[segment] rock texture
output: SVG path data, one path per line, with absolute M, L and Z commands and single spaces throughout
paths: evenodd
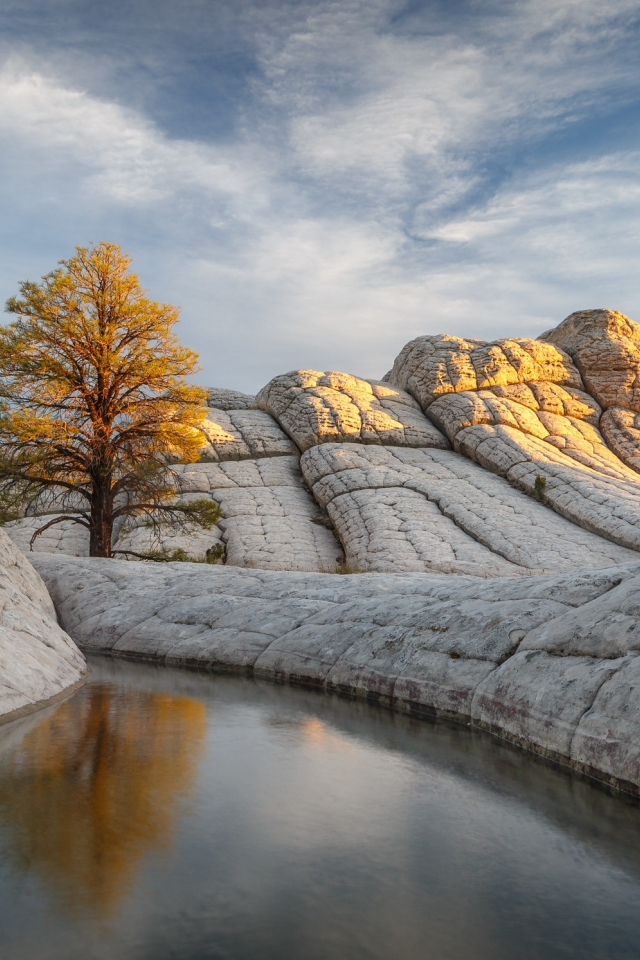
M 164 532 L 158 540 L 148 526 L 120 533 L 114 547 L 140 553 L 155 549 L 180 550 L 200 560 L 211 547 L 224 548 L 227 564 L 277 570 L 330 570 L 345 557 L 351 568 L 380 572 L 444 572 L 492 577 L 568 571 L 627 563 L 640 549 L 640 326 L 615 311 L 597 310 L 575 313 L 538 340 L 519 338 L 485 342 L 444 335 L 418 337 L 404 347 L 384 381 L 367 380 L 343 373 L 300 370 L 276 377 L 255 396 L 211 387 L 201 463 L 176 466 L 185 498 L 205 494 L 220 502 L 223 517 L 215 531 Z M 86 534 L 63 523 L 37 542 L 35 550 L 79 555 L 86 552 Z M 31 516 L 6 528 L 17 543 L 26 548 L 35 526 Z M 50 496 L 39 512 L 59 513 L 61 502 Z
M 583 574 L 487 579 L 418 574 L 338 576 L 241 570 L 183 564 L 159 565 L 40 556 L 34 559 L 55 601 L 62 624 L 84 649 L 215 669 L 246 669 L 265 677 L 299 681 L 377 699 L 401 709 L 462 719 L 640 795 L 640 562 Z M 596 640 L 603 633 L 609 638 L 601 647 Z
M 587 391 L 580 371 L 587 367 L 577 345 L 580 327 L 602 329 L 590 315 L 612 313 L 608 311 L 591 311 L 570 317 L 542 340 L 502 340 L 487 344 L 449 336 L 419 337 L 400 351 L 388 380 L 414 394 L 427 414 L 447 435 L 456 451 L 503 477 L 529 495 L 537 493 L 545 504 L 572 522 L 630 549 L 640 549 L 640 482 L 631 466 L 632 456 L 627 450 L 625 463 L 617 455 L 624 447 L 620 439 L 617 450 L 611 450 L 601 429 L 602 404 L 625 393 L 621 384 L 609 391 L 594 387 L 595 397 Z M 610 423 L 609 436 L 624 434 L 630 444 L 634 427 L 627 416 Z M 640 340 L 640 327 L 623 317 L 626 332 L 635 329 Z M 623 355 L 617 350 L 617 363 L 630 362 L 630 350 Z M 632 381 L 634 373 L 627 369 L 625 384 Z
M 208 388 L 208 399 L 210 407 L 219 409 L 224 411 L 233 410 L 243 410 L 254 409 L 256 405 L 255 400 L 255 396 L 246 394 L 238 391 L 222 388 Z
M 640 326 L 622 314 L 608 309 L 578 311 L 568 317 L 556 328 L 542 335 L 540 340 L 556 345 L 572 357 L 590 394 L 597 400 L 604 412 L 601 422 L 602 432 L 613 452 L 624 462 L 635 470 L 640 471 L 639 443 L 640 439 L 640 332 Z
M 237 462 L 189 464 L 175 467 L 185 497 L 209 496 L 220 505 L 224 516 L 220 522 L 221 538 L 226 546 L 227 563 L 237 566 L 251 566 L 276 570 L 332 570 L 342 559 L 342 549 L 331 530 L 316 521 L 321 514 L 307 489 L 303 486 L 298 457 L 288 456 Z
M 298 452 L 297 448 L 270 415 L 260 410 L 247 409 L 223 411 L 213 408 L 209 408 L 207 418 L 201 426 L 208 442 L 202 449 L 201 460 L 215 462 L 290 455 Z
M 301 459 L 304 476 L 320 506 L 326 508 L 345 547 L 347 560 L 361 570 L 394 571 L 435 571 L 483 576 L 520 575 L 532 572 L 560 572 L 632 562 L 637 556 L 632 550 L 622 548 L 555 515 L 542 504 L 522 495 L 505 481 L 452 451 L 328 444 L 308 450 Z
M 62 695 L 83 680 L 87 671 L 84 659 L 72 641 L 58 626 L 55 610 L 42 580 L 7 536 L 0 530 L 0 724 Z
M 408 393 L 381 382 L 365 380 L 345 373 L 298 370 L 275 378 L 260 391 L 256 399 L 258 406 L 275 417 L 287 433 L 302 451 L 321 443 L 342 441 L 415 447 L 449 447 L 446 439 L 423 414 L 415 400 Z
M 59 553 L 70 556 L 89 556 L 89 534 L 87 529 L 71 520 L 64 520 L 50 527 L 38 536 L 32 544 L 31 540 L 35 532 L 47 522 L 62 516 L 64 514 L 54 513 L 43 518 L 39 516 L 31 516 L 5 524 L 4 531 L 21 551 L 28 556 L 30 552 Z

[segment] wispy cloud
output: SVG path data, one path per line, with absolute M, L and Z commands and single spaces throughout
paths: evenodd
M 14 290 L 16 275 L 36 275 L 80 242 L 109 237 L 130 251 L 153 295 L 183 303 L 183 337 L 203 352 L 206 379 L 253 389 L 282 368 L 309 364 L 380 376 L 407 337 L 440 329 L 483 336 L 538 332 L 575 308 L 605 304 L 640 313 L 640 297 L 632 286 L 640 219 L 639 155 L 632 138 L 622 147 L 593 135 L 601 119 L 638 100 L 637 0 L 521 0 L 456 6 L 452 15 L 435 3 L 409 9 L 398 0 L 332 0 L 326 3 L 276 3 L 256 11 L 255 25 L 250 27 L 251 3 L 243 11 L 240 28 L 250 33 L 257 64 L 235 118 L 233 137 L 173 137 L 131 97 L 111 97 L 60 77 L 54 68 L 60 53 L 11 56 L 0 73 L 0 190 L 7 214 L 0 238 L 5 260 L 0 276 L 6 295 Z M 588 146 L 581 132 L 591 124 Z

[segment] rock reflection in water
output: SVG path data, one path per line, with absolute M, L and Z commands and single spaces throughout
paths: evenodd
M 74 914 L 88 912 L 103 917 L 112 914 L 134 881 L 137 868 L 148 853 L 166 850 L 171 842 L 174 824 L 194 785 L 197 766 L 204 743 L 206 708 L 201 700 L 151 691 L 124 692 L 102 684 L 89 686 L 50 713 L 17 746 L 0 756 L 0 819 L 8 846 L 6 855 L 19 872 L 42 881 L 49 895 L 66 911 Z

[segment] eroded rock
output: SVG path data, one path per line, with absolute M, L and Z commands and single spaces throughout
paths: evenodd
M 62 695 L 85 677 L 87 670 L 84 659 L 70 638 L 58 625 L 55 610 L 43 581 L 4 532 L 0 531 L 0 723 L 19 715 Z
M 348 562 L 364 570 L 415 570 L 473 574 L 479 576 L 520 575 L 531 572 L 558 572 L 632 562 L 637 555 L 554 515 L 546 506 L 523 495 L 505 481 L 452 451 L 370 447 L 338 444 L 317 446 L 305 453 L 300 461 L 306 479 L 317 501 L 327 510 L 344 545 Z
M 268 413 L 254 409 L 231 409 L 226 411 L 210 408 L 206 419 L 202 425 L 202 430 L 207 439 L 207 444 L 201 449 L 201 460 L 217 462 L 291 455 L 298 453 L 296 446 Z
M 208 388 L 208 400 L 210 407 L 225 411 L 232 410 L 246 410 L 255 408 L 255 396 L 231 389 L 221 388 Z
M 320 513 L 301 477 L 298 457 L 276 457 L 248 461 L 179 465 L 175 467 L 184 497 L 208 495 L 219 504 L 223 515 L 219 525 L 222 540 L 226 546 L 226 563 L 237 566 L 250 566 L 275 570 L 332 570 L 342 559 L 342 550 L 331 530 L 316 521 Z
M 423 414 L 415 400 L 405 392 L 382 382 L 365 380 L 345 373 L 299 370 L 273 378 L 257 395 L 257 405 L 272 414 L 302 451 L 318 444 L 339 441 L 417 447 L 448 447 L 447 441 Z
M 602 625 L 625 602 L 628 616 L 637 619 L 636 607 L 630 604 L 640 576 L 640 562 L 594 573 L 487 579 L 417 574 L 337 576 L 177 564 L 159 565 L 57 557 L 40 554 L 33 558 L 49 587 L 63 625 L 85 649 L 211 668 L 250 670 L 259 676 L 300 681 L 385 701 L 401 709 L 457 717 L 640 794 L 640 656 L 611 657 L 607 645 L 593 655 L 561 653 L 554 639 L 574 615 Z M 548 650 L 537 641 L 546 630 Z M 621 590 L 612 608 L 611 598 Z

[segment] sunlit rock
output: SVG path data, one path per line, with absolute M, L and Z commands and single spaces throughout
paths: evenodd
M 574 312 L 554 329 L 542 335 L 540 339 L 556 345 L 570 354 L 581 373 L 587 389 L 604 410 L 601 428 L 606 441 L 617 456 L 635 470 L 639 470 L 640 412 L 640 326 L 619 312 L 605 309 Z
M 318 444 L 330 442 L 358 442 L 366 444 L 386 444 L 415 447 L 448 447 L 447 441 L 423 414 L 415 400 L 404 391 L 382 382 L 365 380 L 345 373 L 299 370 L 276 377 L 260 391 L 256 398 L 258 406 L 272 414 L 302 451 Z
M 260 410 L 246 409 L 225 411 L 210 407 L 201 428 L 207 440 L 201 451 L 201 461 L 222 461 L 252 459 L 258 457 L 284 456 L 298 453 L 297 448 L 272 417 Z

